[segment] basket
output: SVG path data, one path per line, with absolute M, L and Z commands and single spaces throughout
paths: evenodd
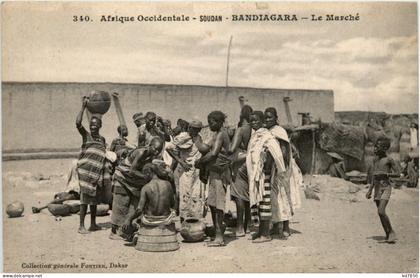
M 175 227 L 175 222 L 165 226 L 150 227 L 141 225 L 139 229 L 137 243 L 135 249 L 140 251 L 147 252 L 163 252 L 174 251 L 179 249 L 179 244 L 177 239 L 177 235 Z

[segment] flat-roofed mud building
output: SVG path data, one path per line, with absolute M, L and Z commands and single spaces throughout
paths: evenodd
M 329 90 L 266 89 L 256 88 L 182 85 L 127 84 L 105 83 L 32 83 L 2 82 L 2 122 L 3 140 L 2 149 L 7 152 L 16 151 L 28 151 L 36 149 L 78 149 L 81 144 L 81 139 L 75 127 L 75 118 L 80 109 L 82 95 L 88 95 L 93 89 L 119 93 L 122 106 L 129 130 L 129 139 L 133 140 L 137 132 L 132 121 L 132 115 L 137 112 L 153 111 L 165 118 L 170 119 L 174 126 L 178 118 L 189 120 L 196 117 L 207 124 L 207 114 L 214 110 L 221 110 L 227 114 L 228 125 L 235 125 L 238 121 L 240 110 L 238 100 L 239 96 L 244 96 L 255 110 L 262 110 L 270 106 L 276 107 L 279 113 L 280 123 L 288 123 L 283 98 L 289 96 L 292 100 L 289 104 L 293 125 L 300 125 L 301 119 L 300 112 L 309 112 L 314 119 L 320 119 L 325 122 L 334 122 L 334 100 L 333 91 Z M 117 135 L 118 118 L 112 105 L 110 110 L 103 118 L 103 127 L 101 133 L 106 138 L 108 145 Z M 87 128 L 86 115 L 83 122 Z

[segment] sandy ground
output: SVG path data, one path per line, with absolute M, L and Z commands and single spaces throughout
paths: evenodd
M 364 199 L 366 189 L 362 186 L 359 192 L 352 194 L 348 193 L 348 184 L 340 180 L 324 177 L 312 177 L 310 183 L 320 188 L 320 201 L 305 198 L 302 191 L 302 207 L 296 214 L 291 224 L 294 234 L 287 240 L 276 239 L 268 243 L 256 245 L 247 238 L 236 239 L 228 229 L 228 243 L 226 247 L 218 248 L 207 248 L 205 242 L 195 243 L 181 243 L 178 251 L 166 253 L 146 253 L 137 251 L 132 247 L 124 246 L 124 242 L 109 240 L 110 216 L 98 217 L 98 222 L 109 229 L 82 236 L 76 232 L 79 220 L 77 215 L 65 217 L 59 222 L 46 210 L 39 214 L 32 214 L 31 207 L 50 200 L 55 193 L 63 190 L 70 160 L 38 160 L 3 162 L 3 208 L 12 201 L 19 200 L 25 204 L 25 212 L 23 217 L 10 219 L 3 212 L 4 254 L 4 272 L 11 272 L 262 272 L 419 272 L 418 211 L 418 190 L 406 188 L 393 191 L 392 198 L 388 208 L 388 213 L 399 238 L 396 244 L 379 243 L 384 237 L 373 201 Z M 56 269 L 26 268 L 30 263 L 38 264 L 65 264 L 78 266 L 78 268 L 60 268 Z M 27 179 L 23 181 L 10 178 L 18 173 L 29 172 Z M 40 174 L 51 179 L 38 181 L 28 177 Z M 102 264 L 104 268 L 82 268 L 83 265 Z M 116 268 L 111 268 L 110 263 L 121 264 Z

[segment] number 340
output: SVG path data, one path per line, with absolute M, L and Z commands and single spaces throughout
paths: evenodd
M 73 16 L 73 22 L 88 22 L 92 21 L 89 16 Z

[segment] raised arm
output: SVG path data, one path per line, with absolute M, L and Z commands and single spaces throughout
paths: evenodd
M 85 95 L 82 99 L 82 107 L 76 118 L 76 127 L 81 135 L 84 136 L 86 135 L 86 131 L 82 124 L 83 116 L 84 112 L 88 102 L 88 99 Z

